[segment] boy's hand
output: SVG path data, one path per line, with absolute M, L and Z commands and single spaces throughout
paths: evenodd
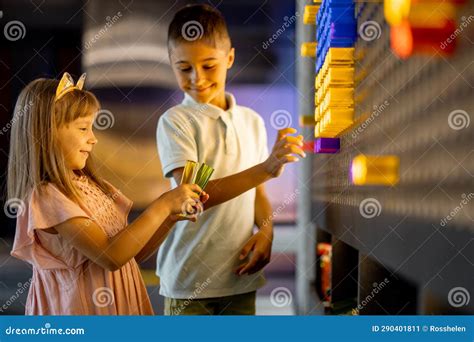
M 204 191 L 202 191 L 200 195 L 200 202 L 203 204 L 207 202 L 209 198 L 209 195 Z
M 237 267 L 234 271 L 235 274 L 240 276 L 246 273 L 250 274 L 254 274 L 260 270 L 270 262 L 273 237 L 260 230 L 250 238 L 250 239 L 242 249 L 240 256 L 240 260 L 244 260 L 248 256 L 251 251 L 252 253 L 251 257 L 248 262 L 244 263 Z
M 278 177 L 283 172 L 285 164 L 298 161 L 300 159 L 295 155 L 301 156 L 303 159 L 307 155 L 302 151 L 303 141 L 303 136 L 301 135 L 296 137 L 287 135 L 289 134 L 293 134 L 297 132 L 295 128 L 284 128 L 286 129 L 279 130 L 277 138 L 271 153 L 267 160 L 264 163 L 266 172 L 272 177 Z

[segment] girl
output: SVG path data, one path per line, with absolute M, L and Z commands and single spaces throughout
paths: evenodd
M 132 203 L 113 186 L 97 176 L 91 162 L 91 152 L 97 140 L 92 131 L 94 115 L 99 109 L 99 102 L 92 93 L 82 90 L 85 74 L 75 86 L 70 75 L 65 73 L 61 81 L 46 79 L 38 79 L 27 85 L 18 98 L 12 127 L 8 175 L 8 197 L 24 200 L 25 210 L 17 219 L 16 236 L 11 254 L 32 264 L 33 272 L 26 307 L 26 314 L 33 315 L 152 315 L 153 311 L 137 263 L 152 254 L 170 231 L 175 221 L 182 218 L 183 206 L 187 211 L 200 210 L 200 201 L 205 202 L 208 197 L 197 185 L 183 185 L 160 196 L 132 223 L 127 225 L 127 217 Z M 196 215 L 187 218 L 195 221 Z

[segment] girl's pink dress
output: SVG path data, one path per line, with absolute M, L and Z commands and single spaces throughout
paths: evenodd
M 22 215 L 18 217 L 14 244 L 11 255 L 26 261 L 34 267 L 25 311 L 26 315 L 152 315 L 153 311 L 136 260 L 132 259 L 117 271 L 109 271 L 94 263 L 57 234 L 48 233 L 43 230 L 75 217 L 84 217 L 95 221 L 104 231 L 108 237 L 112 237 L 127 226 L 127 215 L 133 203 L 114 188 L 113 196 L 109 197 L 85 176 L 74 180 L 86 198 L 86 206 L 83 208 L 72 201 L 51 184 L 43 186 L 44 192 L 33 191 Z

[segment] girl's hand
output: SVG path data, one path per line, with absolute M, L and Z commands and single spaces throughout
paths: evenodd
M 187 220 L 192 222 L 196 222 L 197 220 L 197 214 L 189 215 L 177 214 L 175 215 L 171 215 L 170 217 L 171 221 L 175 223 L 179 221 L 182 221 Z
M 279 130 L 277 138 L 271 153 L 267 160 L 264 163 L 265 171 L 272 177 L 278 177 L 283 172 L 285 164 L 299 161 L 298 155 L 303 158 L 307 155 L 302 151 L 303 141 L 303 136 L 301 135 L 296 137 L 292 136 L 288 136 L 288 134 L 293 134 L 297 132 L 295 128 L 284 128 L 286 129 Z
M 189 214 L 189 212 L 172 215 L 170 217 L 171 220 L 175 222 L 179 221 L 188 220 L 194 222 L 196 222 L 198 217 L 204 210 L 203 204 L 206 203 L 209 198 L 209 195 L 203 191 L 200 196 L 200 198 L 198 202 L 195 206 L 193 206 L 191 210 L 194 214 Z
M 160 196 L 160 200 L 166 205 L 167 205 L 170 211 L 170 216 L 181 214 L 194 214 L 193 209 L 195 207 L 200 203 L 200 195 L 199 195 L 202 191 L 200 187 L 196 184 L 182 184 L 176 188 L 169 191 Z

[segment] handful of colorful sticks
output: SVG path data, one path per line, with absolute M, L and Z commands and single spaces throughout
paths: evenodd
M 196 184 L 200 186 L 202 190 L 207 186 L 208 182 L 214 171 L 214 169 L 203 162 L 198 169 L 199 163 L 192 161 L 188 160 L 186 164 L 182 175 L 181 184 Z
M 211 167 L 203 162 L 199 167 L 199 163 L 192 161 L 188 160 L 185 165 L 180 184 L 197 184 L 203 191 L 208 183 L 210 178 L 214 172 L 214 168 Z M 185 213 L 180 216 L 186 217 Z

